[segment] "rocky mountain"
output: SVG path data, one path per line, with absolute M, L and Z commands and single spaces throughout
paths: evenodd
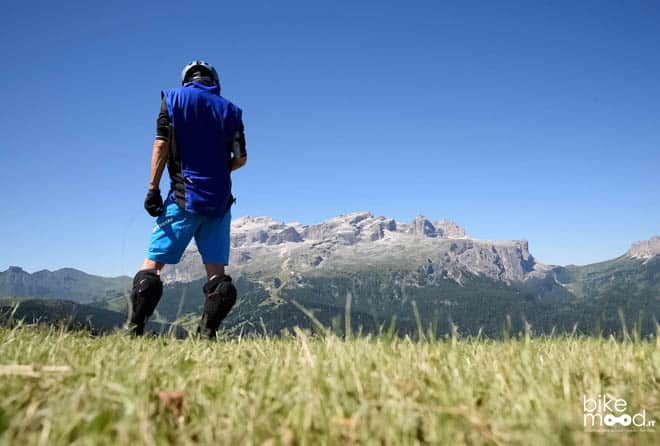
M 543 274 L 548 268 L 534 260 L 525 240 L 501 241 L 479 240 L 467 236 L 464 229 L 455 223 L 447 220 L 431 221 L 420 215 L 408 224 L 383 217 L 377 217 L 368 212 L 357 212 L 336 217 L 318 224 L 283 223 L 267 217 L 241 217 L 232 223 L 231 255 L 230 260 L 232 274 L 236 275 L 286 277 L 322 272 L 331 274 L 343 271 L 369 268 L 378 265 L 393 265 L 403 268 L 422 267 L 460 283 L 465 274 L 474 274 L 501 281 L 523 280 Z M 193 243 L 186 252 L 180 264 L 164 269 L 163 276 L 167 283 L 188 282 L 205 277 L 198 251 Z
M 629 257 L 637 259 L 648 260 L 660 255 L 660 236 L 653 236 L 648 240 L 644 240 L 633 243 L 631 247 L 626 254 Z
M 233 221 L 230 272 L 236 280 L 242 299 L 227 321 L 227 327 L 236 330 L 277 331 L 297 325 L 311 324 L 309 317 L 301 312 L 299 305 L 312 312 L 324 325 L 331 325 L 343 318 L 347 302 L 351 300 L 352 324 L 376 332 L 395 317 L 400 332 L 417 333 L 420 321 L 425 328 L 433 324 L 445 333 L 456 325 L 469 334 L 481 330 L 490 337 L 500 334 L 505 320 L 510 320 L 512 331 L 530 325 L 541 331 L 570 330 L 577 326 L 581 332 L 603 331 L 613 333 L 621 329 L 619 310 L 623 311 L 630 326 L 638 326 L 647 333 L 655 333 L 654 317 L 660 314 L 660 256 L 655 255 L 656 239 L 636 243 L 626 255 L 608 262 L 583 266 L 548 266 L 535 261 L 525 240 L 494 241 L 471 238 L 458 224 L 446 220 L 432 221 L 420 216 L 407 224 L 366 212 L 355 212 L 312 225 L 279 222 L 268 217 L 244 217 Z M 193 243 L 187 250 L 181 263 L 165 269 L 166 294 L 159 308 L 163 319 L 170 320 L 188 312 L 200 312 L 202 299 L 200 290 L 205 278 L 199 255 Z
M 470 236 L 456 223 L 445 220 L 433 221 L 419 216 L 407 224 L 366 212 L 355 212 L 312 225 L 280 222 L 268 217 L 241 217 L 232 223 L 230 271 L 239 292 L 239 300 L 223 325 L 226 330 L 237 333 L 257 332 L 278 333 L 296 326 L 312 328 L 319 323 L 327 327 L 350 327 L 367 332 L 378 332 L 392 326 L 400 334 L 419 335 L 420 330 L 429 330 L 440 335 L 458 328 L 464 334 L 480 334 L 496 337 L 507 331 L 516 332 L 531 328 L 536 332 L 569 331 L 621 334 L 625 325 L 643 334 L 654 334 L 660 313 L 660 236 L 634 243 L 627 253 L 613 260 L 582 266 L 549 266 L 535 261 L 525 240 L 481 240 Z M 16 267 L 0 274 L 0 290 L 10 289 L 11 295 L 75 298 L 121 314 L 126 313 L 129 278 L 103 279 L 72 270 L 28 274 Z M 204 298 L 201 289 L 206 277 L 198 252 L 193 242 L 178 265 L 166 267 L 162 275 L 166 285 L 154 320 L 193 326 L 201 310 Z
M 29 273 L 19 267 L 13 266 L 0 273 L 0 297 L 22 297 L 64 299 L 79 302 L 90 302 L 96 299 L 109 299 L 124 294 L 129 287 L 131 279 L 127 277 L 118 277 L 110 278 L 92 275 L 83 272 L 72 268 L 65 268 L 54 271 L 45 270 Z

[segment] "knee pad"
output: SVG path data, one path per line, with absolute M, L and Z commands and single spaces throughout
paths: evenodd
M 226 275 L 220 277 L 214 277 L 205 284 L 203 288 L 206 297 L 204 307 L 204 313 L 200 325 L 199 331 L 209 337 L 213 337 L 223 319 L 227 316 L 237 299 L 237 292 L 230 276 Z
M 155 269 L 149 270 L 141 270 L 135 276 L 133 282 L 133 287 L 130 298 L 131 303 L 130 314 L 130 321 L 134 326 L 135 333 L 139 335 L 143 333 L 147 319 L 152 315 L 161 297 L 163 289 L 163 285 Z

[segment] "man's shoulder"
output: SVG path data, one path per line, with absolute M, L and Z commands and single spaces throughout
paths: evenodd
M 242 116 L 242 109 L 230 100 L 218 93 L 210 94 L 206 91 L 193 88 L 186 88 L 186 86 L 175 87 L 175 88 L 164 89 L 160 92 L 162 96 L 167 102 L 176 101 L 180 95 L 192 95 L 203 96 L 207 98 L 212 98 L 211 101 L 215 101 L 216 104 L 221 103 L 219 105 L 227 111 L 229 115 L 232 115 L 240 119 Z
M 221 100 L 225 103 L 225 106 L 230 113 L 239 116 L 243 115 L 242 114 L 242 109 L 237 105 L 228 99 L 223 96 L 220 96 Z
M 240 107 L 232 101 L 225 97 L 226 96 L 219 95 L 220 99 L 225 102 L 226 106 L 229 108 L 240 110 Z
M 161 97 L 165 99 L 171 98 L 181 91 L 181 87 L 175 87 L 173 88 L 166 88 L 162 90 L 161 91 Z
M 161 91 L 164 93 L 175 93 L 184 90 L 184 87 L 182 86 L 174 86 L 176 87 L 165 88 Z

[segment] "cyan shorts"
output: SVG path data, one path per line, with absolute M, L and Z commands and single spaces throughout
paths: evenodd
M 147 256 L 151 260 L 166 264 L 175 264 L 179 262 L 186 248 L 193 237 L 197 245 L 200 254 L 204 263 L 220 263 L 228 266 L 230 243 L 230 232 L 231 214 L 229 210 L 222 217 L 212 217 L 195 214 L 183 210 L 172 200 L 167 199 L 165 203 L 165 213 L 156 219 L 156 225 L 153 230 Z

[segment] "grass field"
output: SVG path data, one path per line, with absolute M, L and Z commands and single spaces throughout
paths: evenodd
M 660 429 L 630 432 L 586 432 L 583 423 L 583 397 L 607 393 L 626 400 L 631 414 L 645 408 L 649 419 L 660 419 L 660 348 L 655 341 L 628 342 L 581 337 L 520 338 L 504 341 L 449 339 L 430 342 L 387 337 L 342 339 L 335 336 L 312 336 L 304 333 L 278 338 L 235 338 L 211 342 L 162 338 L 133 339 L 120 334 L 95 338 L 85 334 L 33 328 L 0 329 L 0 443 L 10 445 L 107 444 L 118 445 L 203 444 L 306 445 L 329 444 L 510 444 L 533 445 L 578 444 L 659 444 Z

